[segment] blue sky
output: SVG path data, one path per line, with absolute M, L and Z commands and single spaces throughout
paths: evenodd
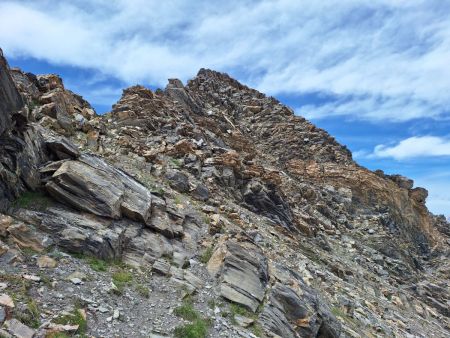
M 36 73 L 57 73 L 62 76 L 67 87 L 84 96 L 101 113 L 109 110 L 120 96 L 122 88 L 138 83 L 154 88 L 165 86 L 167 78 L 176 77 L 185 81 L 194 76 L 200 67 L 205 67 L 226 72 L 246 84 L 276 97 L 319 126 L 325 129 L 353 151 L 356 161 L 371 169 L 382 169 L 388 173 L 399 173 L 414 179 L 417 185 L 429 189 L 428 207 L 435 213 L 450 215 L 450 18 L 450 1 L 434 0 L 339 0 L 317 1 L 288 0 L 268 1 L 178 1 L 126 0 L 16 1 L 0 0 L 0 43 L 11 65 Z

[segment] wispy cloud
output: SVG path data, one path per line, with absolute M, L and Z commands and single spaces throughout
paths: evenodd
M 437 0 L 377 0 L 368 2 L 360 0 L 304 1 L 291 0 L 269 1 L 142 1 L 97 1 L 95 6 L 85 0 L 66 1 L 2 1 L 0 5 L 0 44 L 11 57 L 29 56 L 60 64 L 91 68 L 130 84 L 137 82 L 159 86 L 164 85 L 167 78 L 175 76 L 185 80 L 193 76 L 200 67 L 208 67 L 230 72 L 245 82 L 271 94 L 320 92 L 332 95 L 337 99 L 324 105 L 300 107 L 298 111 L 313 119 L 331 115 L 344 115 L 362 119 L 403 121 L 421 117 L 437 119 L 449 117 L 450 59 L 450 3 Z
M 422 136 L 420 137 L 411 137 L 403 140 L 393 146 L 381 145 L 377 145 L 374 149 L 373 153 L 365 156 L 380 158 L 393 158 L 397 160 L 401 160 L 420 157 L 431 157 L 450 156 L 450 139 L 448 138 L 432 136 Z

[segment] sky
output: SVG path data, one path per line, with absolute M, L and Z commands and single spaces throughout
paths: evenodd
M 416 185 L 430 190 L 427 205 L 432 212 L 450 216 L 450 14 L 450 0 L 333 0 L 315 1 L 293 0 L 256 1 L 238 0 L 218 1 L 88 0 L 53 1 L 49 0 L 0 0 L 0 45 L 11 65 L 35 73 L 56 73 L 62 76 L 66 87 L 83 96 L 101 113 L 108 111 L 121 95 L 122 89 L 138 83 L 151 88 L 164 88 L 168 78 L 191 79 L 201 67 L 225 72 L 245 84 L 277 98 L 348 146 L 357 162 L 373 170 L 381 169 L 390 174 L 398 173 L 414 179 Z

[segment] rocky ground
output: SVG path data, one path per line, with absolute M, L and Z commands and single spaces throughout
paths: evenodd
M 99 116 L 84 99 L 64 88 L 62 80 L 57 75 L 36 75 L 10 68 L 0 55 L 0 319 L 0 337 L 386 337 L 450 337 L 449 302 L 450 262 L 449 258 L 450 228 L 444 217 L 431 215 L 424 204 L 428 193 L 403 176 L 370 171 L 353 162 L 351 153 L 327 134 L 276 101 L 220 73 L 203 69 L 186 85 L 172 78 L 165 89 L 153 92 L 141 86 L 129 87 L 107 115 Z

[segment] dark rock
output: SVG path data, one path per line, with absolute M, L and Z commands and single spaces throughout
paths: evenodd
M 23 101 L 20 95 L 15 86 L 12 78 L 9 72 L 9 68 L 6 60 L 3 56 L 2 50 L 0 48 L 0 136 L 5 132 L 11 128 L 11 117 L 12 113 L 16 112 L 23 107 Z
M 189 185 L 189 181 L 188 176 L 176 170 L 168 170 L 165 176 L 165 177 L 169 182 L 170 186 L 176 190 L 183 193 L 188 192 L 190 187 Z
M 45 140 L 45 144 L 50 152 L 55 155 L 58 160 L 73 159 L 78 158 L 80 154 L 77 148 L 74 144 L 64 137 L 49 134 L 44 135 Z
M 200 183 L 201 184 L 197 184 L 195 188 L 191 193 L 194 198 L 201 201 L 205 201 L 208 200 L 209 196 L 209 192 L 208 188 L 204 185 Z
M 270 187 L 267 187 L 257 180 L 251 180 L 245 187 L 243 194 L 244 202 L 252 209 L 256 212 L 266 216 L 286 228 L 291 229 L 293 228 L 291 211 L 288 205 L 281 197 L 276 190 L 274 186 Z

